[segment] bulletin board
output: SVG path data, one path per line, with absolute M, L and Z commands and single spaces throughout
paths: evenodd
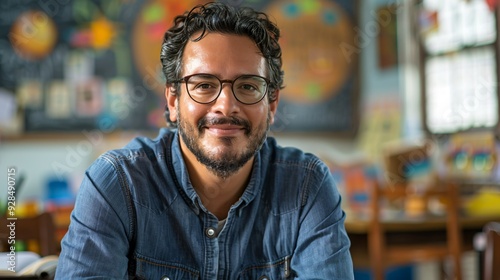
M 0 67 L 0 86 L 15 95 L 22 114 L 25 132 L 79 131 L 96 128 L 106 132 L 116 129 L 151 129 L 164 126 L 164 98 L 161 93 L 165 89 L 159 59 L 160 47 L 163 33 L 173 19 L 173 14 L 164 14 L 165 10 L 178 13 L 190 8 L 194 1 L 167 1 L 161 4 L 147 6 L 148 1 L 95 0 L 35 1 L 27 0 L 4 0 L 0 5 L 0 47 L 2 51 Z M 142 57 L 143 53 L 151 54 L 156 60 L 151 64 Z M 141 40 L 142 45 L 134 44 L 136 40 Z M 141 32 L 149 35 L 141 38 Z M 147 50 L 142 46 L 149 43 Z
M 163 35 L 175 16 L 205 1 L 143 0 L 128 1 L 120 0 L 75 0 L 55 1 L 3 0 L 0 5 L 0 87 L 15 95 L 22 114 L 24 131 L 78 131 L 95 128 L 103 130 L 124 129 L 154 129 L 165 125 L 164 115 L 164 80 L 159 59 L 160 48 Z M 245 1 L 224 1 L 230 4 L 250 6 L 268 13 L 281 29 L 285 82 L 285 88 L 281 92 L 280 103 L 273 130 L 279 132 L 314 132 L 351 133 L 357 129 L 359 84 L 357 72 L 359 49 L 356 45 L 355 20 L 356 1 L 342 0 L 249 0 Z
M 326 133 L 332 135 L 342 135 L 353 136 L 358 128 L 358 100 L 359 90 L 358 57 L 361 50 L 357 44 L 359 40 L 356 25 L 357 1 L 345 0 L 318 0 L 314 1 L 300 0 L 279 0 L 277 1 L 262 1 L 258 8 L 268 13 L 274 19 L 281 30 L 282 37 L 280 41 L 283 53 L 283 68 L 285 72 L 284 88 L 281 92 L 278 110 L 272 130 L 279 133 Z

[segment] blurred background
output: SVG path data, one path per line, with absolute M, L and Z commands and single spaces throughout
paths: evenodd
M 459 214 L 468 217 L 487 217 L 470 226 L 478 234 L 487 222 L 500 219 L 500 210 L 498 153 L 499 89 L 498 0 L 233 0 L 225 2 L 235 6 L 250 6 L 269 14 L 281 29 L 285 82 L 275 123 L 270 133 L 284 146 L 295 146 L 319 156 L 329 165 L 343 196 L 343 205 L 349 221 L 370 221 L 372 189 L 378 187 L 401 185 L 414 193 L 433 186 L 437 180 L 451 179 L 459 185 Z M 121 147 L 135 136 L 155 137 L 159 128 L 164 127 L 164 84 L 159 55 L 163 35 L 175 16 L 205 1 L 137 0 L 3 0 L 0 5 L 0 181 L 3 186 L 14 176 L 16 181 L 16 215 L 22 217 L 52 211 L 57 226 L 56 241 L 65 233 L 74 198 L 86 168 L 104 151 Z M 382 215 L 425 219 L 429 213 L 436 216 L 442 215 L 447 202 L 406 200 L 400 203 L 387 203 L 380 206 Z M 386 279 L 440 279 L 435 262 L 391 267 Z M 481 251 L 464 237 L 463 279 L 480 279 L 482 267 Z M 355 262 L 357 279 L 370 279 L 370 266 Z M 0 192 L 0 208 L 5 214 L 8 193 L 6 189 Z M 357 228 L 348 223 L 348 233 L 357 234 Z M 371 234 L 367 225 L 360 233 Z

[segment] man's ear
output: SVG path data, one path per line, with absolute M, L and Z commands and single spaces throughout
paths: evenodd
M 280 93 L 279 89 L 276 89 L 272 96 L 275 97 L 273 101 L 269 101 L 270 115 L 270 124 L 273 124 L 275 119 L 275 115 L 277 112 L 278 105 L 279 101 Z
M 174 124 L 177 120 L 177 109 L 176 105 L 177 99 L 177 93 L 174 87 L 174 85 L 168 83 L 165 89 L 165 95 L 167 103 L 169 114 L 169 118 Z

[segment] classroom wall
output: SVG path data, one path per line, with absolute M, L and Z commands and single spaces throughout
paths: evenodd
M 375 1 L 361 1 L 358 27 L 360 39 L 364 42 L 360 50 L 360 101 L 361 123 L 357 136 L 353 139 L 336 138 L 321 136 L 314 137 L 302 136 L 275 135 L 283 146 L 297 146 L 303 150 L 317 154 L 330 160 L 345 162 L 365 160 L 366 154 L 375 147 L 364 147 L 364 138 L 373 136 L 366 131 L 371 129 L 366 121 L 372 119 L 371 114 L 387 104 L 394 110 L 402 110 L 403 107 L 399 101 L 402 101 L 399 67 L 395 66 L 387 69 L 381 69 L 378 65 L 378 53 L 376 27 L 381 24 L 377 22 L 376 13 L 377 9 L 386 4 L 394 2 L 389 0 L 379 0 Z M 43 198 L 47 181 L 51 178 L 64 177 L 69 181 L 73 189 L 77 189 L 84 171 L 98 155 L 108 148 L 119 148 L 133 135 L 127 134 L 113 138 L 113 141 L 95 144 L 82 132 L 79 138 L 56 141 L 50 140 L 39 141 L 35 139 L 18 141 L 0 141 L 0 175 L 0 181 L 6 181 L 6 169 L 13 166 L 17 168 L 17 172 L 26 174 L 26 179 L 18 195 L 18 202 L 34 198 Z M 401 132 L 401 128 L 395 128 L 396 136 Z M 6 193 L 0 193 L 0 199 L 4 200 Z

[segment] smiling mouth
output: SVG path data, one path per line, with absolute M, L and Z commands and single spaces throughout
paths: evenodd
M 230 136 L 234 134 L 240 133 L 242 130 L 247 136 L 250 132 L 250 125 L 248 121 L 239 118 L 233 117 L 229 117 L 225 118 L 203 118 L 199 121 L 198 128 L 200 132 L 204 130 L 208 130 L 214 133 L 219 134 L 223 136 Z
M 232 126 L 232 128 L 225 127 L 223 128 L 219 126 L 211 126 L 213 127 L 208 127 L 206 128 L 209 133 L 214 135 L 218 137 L 229 138 L 235 137 L 242 134 L 243 131 L 244 133 L 244 129 L 237 127 Z
M 222 125 L 211 125 L 204 127 L 208 129 L 223 130 L 244 130 L 244 127 L 240 126 L 238 126 L 230 124 L 226 124 Z

